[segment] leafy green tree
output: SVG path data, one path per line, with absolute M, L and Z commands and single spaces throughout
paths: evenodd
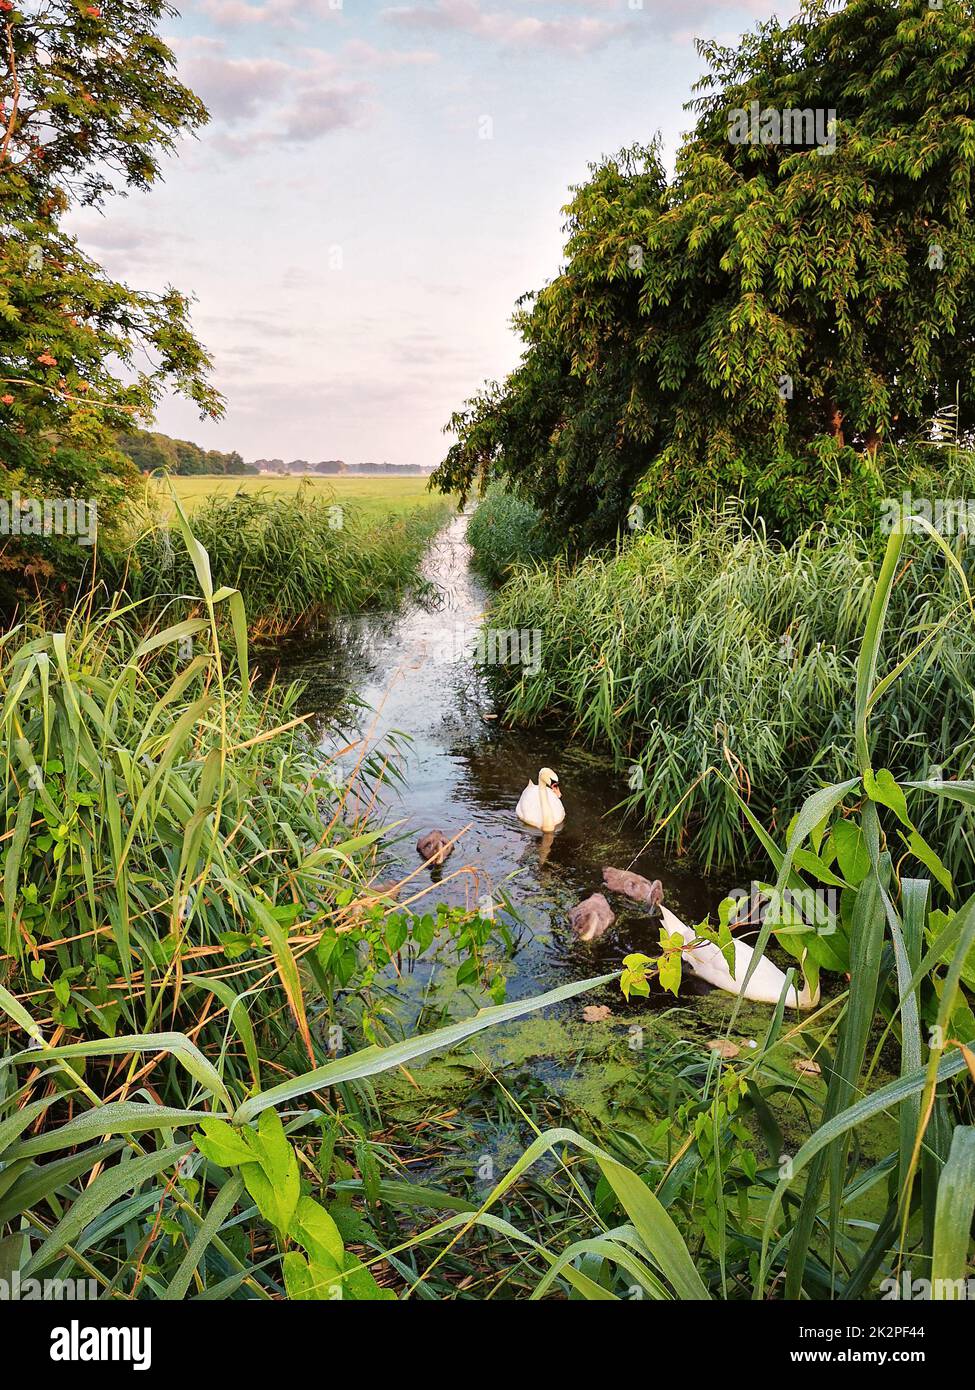
M 140 430 L 118 435 L 118 447 L 142 473 L 152 473 L 164 470 L 179 475 L 233 475 L 256 474 L 258 470 L 252 465 L 246 464 L 237 450 L 227 453 L 216 450 L 205 450 L 189 441 L 175 440 L 164 434 Z
M 149 189 L 160 173 L 160 157 L 208 119 L 202 103 L 177 80 L 173 55 L 157 34 L 160 20 L 176 12 L 160 0 L 105 0 L 100 6 L 68 0 L 0 0 L 0 455 L 2 492 L 35 490 L 53 470 L 71 495 L 90 495 L 93 482 L 104 501 L 113 502 L 132 470 L 115 445 L 116 432 L 150 420 L 162 393 L 171 388 L 193 400 L 205 415 L 219 415 L 222 401 L 208 381 L 210 359 L 191 331 L 188 299 L 172 287 L 151 294 L 112 280 L 64 227 L 65 213 L 77 206 L 101 207 L 112 192 Z M 111 520 L 102 506 L 99 523 Z M 9 545 L 4 564 L 12 565 Z
M 545 512 L 551 528 L 571 540 L 599 539 L 624 524 L 633 500 L 667 520 L 682 520 L 702 506 L 740 495 L 782 531 L 862 508 L 883 489 L 884 447 L 914 437 L 957 393 L 969 411 L 975 379 L 975 342 L 971 329 L 975 272 L 975 232 L 971 204 L 975 157 L 975 3 L 949 0 L 938 10 L 923 0 L 808 1 L 798 20 L 762 23 L 735 48 L 699 44 L 709 68 L 692 105 L 698 116 L 668 183 L 656 146 L 635 147 L 598 165 L 568 205 L 566 265 L 551 283 L 520 306 L 515 322 L 526 344 L 521 364 L 503 384 L 490 387 L 450 421 L 459 438 L 434 477 L 439 486 L 464 490 L 497 476 Z M 820 128 L 799 126 L 809 144 L 774 142 L 774 125 L 737 139 L 754 102 L 762 112 L 819 113 Z

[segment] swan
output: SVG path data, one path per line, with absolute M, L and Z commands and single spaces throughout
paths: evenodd
M 416 846 L 417 852 L 424 861 L 441 866 L 453 851 L 454 846 L 448 843 L 447 837 L 442 830 L 437 829 L 428 832 L 419 839 Z
M 742 985 L 755 953 L 752 947 L 740 940 L 734 939 L 735 968 L 732 974 L 720 949 L 712 943 L 706 942 L 682 953 L 684 959 L 695 974 L 717 988 L 754 1002 L 776 1005 L 781 997 L 787 976 L 765 955 L 759 960 L 743 990 Z M 794 985 L 790 988 L 786 1000 L 787 1006 L 805 1011 L 817 1007 L 820 997 L 818 984 L 813 995 L 806 983 L 798 994 Z M 680 933 L 688 944 L 696 940 L 696 933 L 661 903 L 659 910 L 663 925 L 669 933 Z
M 562 803 L 558 775 L 550 768 L 542 768 L 538 776 L 538 784 L 530 782 L 522 793 L 516 808 L 517 817 L 528 825 L 549 833 L 565 820 L 565 809 Z
M 370 897 L 386 899 L 394 901 L 398 901 L 403 885 L 399 882 L 381 882 L 370 884 L 367 891 Z
M 765 955 L 759 960 L 744 990 L 742 985 L 755 954 L 754 949 L 741 940 L 734 939 L 735 966 L 733 975 L 720 949 L 711 942 L 705 942 L 683 951 L 683 959 L 693 973 L 715 987 L 732 994 L 742 996 L 750 1001 L 774 1005 L 779 1003 L 787 976 Z M 662 903 L 663 891 L 659 880 L 651 883 L 640 875 L 609 868 L 603 871 L 604 880 L 611 890 L 625 892 L 628 896 L 647 902 L 659 912 L 662 924 L 669 934 L 680 934 L 689 947 L 697 938 L 696 933 Z M 820 1000 L 819 986 L 813 994 L 806 983 L 798 993 L 793 985 L 787 996 L 787 1006 L 804 1010 L 815 1008 Z
M 606 886 L 612 891 L 621 893 L 638 901 L 646 902 L 656 909 L 662 901 L 663 889 L 660 880 L 650 881 L 641 875 L 608 867 L 603 869 L 603 879 Z
M 605 896 L 600 893 L 595 893 L 571 910 L 568 915 L 573 930 L 581 941 L 589 942 L 598 939 L 612 926 L 615 916 Z

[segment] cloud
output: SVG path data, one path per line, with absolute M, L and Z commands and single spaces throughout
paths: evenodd
M 588 53 L 634 31 L 636 26 L 632 23 L 574 16 L 544 19 L 511 11 L 483 12 L 476 0 L 434 0 L 433 4 L 396 7 L 384 10 L 381 17 L 402 28 L 459 33 L 494 43 L 507 48 L 545 48 L 575 55 Z
M 541 49 L 576 56 L 586 55 L 621 39 L 634 44 L 650 38 L 681 38 L 690 31 L 697 32 L 718 18 L 727 23 L 730 10 L 737 12 L 745 22 L 749 16 L 767 16 L 771 0 L 708 0 L 645 0 L 631 9 L 625 0 L 551 0 L 552 4 L 577 10 L 592 10 L 601 15 L 624 15 L 613 19 L 574 14 L 547 17 L 508 9 L 484 9 L 480 0 L 431 0 L 427 3 L 392 6 L 380 12 L 384 21 L 407 30 L 461 34 L 508 49 Z M 544 11 L 549 0 L 535 0 L 535 8 Z
M 87 247 L 97 254 L 114 251 L 131 253 L 146 247 L 146 234 L 144 229 L 116 218 L 110 221 L 93 213 L 74 214 L 71 220 L 71 229 Z M 152 250 L 164 244 L 170 239 L 165 231 L 153 234 Z
M 268 138 L 271 142 L 283 140 L 289 143 L 310 143 L 325 135 L 337 130 L 357 126 L 365 119 L 369 106 L 366 89 L 360 87 L 324 88 L 307 91 L 285 116 L 284 126 L 280 130 L 268 132 Z
M 212 54 L 207 56 L 192 57 L 183 63 L 182 75 L 192 89 L 201 97 L 213 116 L 229 123 L 235 123 L 252 118 L 270 101 L 284 93 L 295 80 L 295 69 L 284 61 L 260 58 L 229 58 Z
M 78 240 L 83 250 L 106 268 L 109 274 L 121 280 L 129 281 L 134 273 L 154 281 L 168 278 L 173 255 L 178 251 L 183 274 L 191 267 L 195 274 L 205 262 L 196 248 L 189 254 L 171 231 L 154 224 L 140 224 L 138 216 L 131 220 L 115 215 L 108 217 L 89 211 L 69 213 L 67 228 Z
M 208 147 L 235 158 L 275 144 L 308 145 L 336 131 L 355 128 L 365 123 L 376 107 L 373 88 L 359 79 L 369 72 L 435 64 L 439 55 L 426 49 L 406 50 L 380 48 L 361 40 L 349 40 L 332 52 L 316 47 L 289 47 L 289 59 L 229 56 L 225 40 L 208 36 L 194 36 L 171 40 L 181 59 L 181 77 L 205 101 L 216 126 L 207 138 Z
M 222 155 L 233 158 L 244 158 L 260 150 L 275 146 L 295 147 L 309 145 L 330 134 L 360 127 L 365 123 L 374 108 L 363 89 L 347 88 L 322 89 L 281 112 L 275 124 L 255 127 L 236 133 L 217 133 L 209 143 Z
M 339 58 L 352 64 L 374 68 L 393 68 L 428 65 L 439 61 L 439 55 L 431 50 L 394 50 L 380 49 L 362 40 L 351 40 L 343 44 L 338 54 Z
M 336 3 L 332 0 L 259 0 L 255 3 L 249 3 L 245 0 L 201 0 L 200 8 L 218 28 L 236 28 L 260 25 L 295 27 L 306 19 L 336 18 L 341 14 L 342 8 L 341 0 Z
M 363 83 L 341 79 L 344 68 L 374 65 L 376 50 L 353 51 L 344 65 L 337 56 L 318 49 L 297 50 L 294 61 L 262 57 L 228 57 L 222 42 L 211 39 L 202 44 L 196 41 L 181 46 L 181 75 L 203 100 L 214 118 L 214 130 L 207 138 L 208 146 L 236 158 L 273 144 L 309 144 L 333 132 L 362 125 L 372 108 L 371 89 Z

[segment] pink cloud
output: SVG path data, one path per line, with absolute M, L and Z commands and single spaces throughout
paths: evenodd
M 259 0 L 255 3 L 250 3 L 246 0 L 201 0 L 201 9 L 217 26 L 231 28 L 265 24 L 293 26 L 306 19 L 337 17 L 341 14 L 341 3 L 333 3 L 329 0 Z
M 483 11 L 475 0 L 434 0 L 433 4 L 389 8 L 382 12 L 384 18 L 400 27 L 462 33 L 507 47 L 542 47 L 579 55 L 603 46 L 626 32 L 631 26 L 623 22 L 581 17 L 543 19 L 510 11 Z
M 357 65 L 379 68 L 394 68 L 406 66 L 419 66 L 439 62 L 439 55 L 431 50 L 390 50 L 380 49 L 362 40 L 355 39 L 345 43 L 339 51 L 340 58 Z
M 771 0 L 684 0 L 646 0 L 632 9 L 626 0 L 552 0 L 558 4 L 620 16 L 614 19 L 575 15 L 546 18 L 509 9 L 484 9 L 480 0 L 430 0 L 426 3 L 400 5 L 382 10 L 382 18 L 402 28 L 462 34 L 506 48 L 520 49 L 539 48 L 581 57 L 621 38 L 634 43 L 650 37 L 678 37 L 690 26 L 705 26 L 718 16 L 727 21 L 730 9 L 744 15 L 767 15 Z M 548 0 L 535 0 L 535 8 L 543 10 Z
M 293 49 L 293 60 L 228 56 L 221 40 L 195 39 L 177 45 L 181 55 L 181 75 L 207 106 L 214 118 L 214 131 L 207 137 L 210 147 L 237 158 L 273 144 L 309 144 L 333 132 L 362 125 L 372 108 L 371 88 L 342 76 L 353 67 L 378 66 L 382 58 L 422 61 L 421 55 L 385 55 L 364 45 L 339 57 L 319 49 Z
M 197 92 L 213 115 L 229 123 L 234 123 L 254 117 L 265 104 L 285 91 L 294 80 L 294 69 L 286 62 L 271 59 L 218 57 L 214 54 L 187 59 L 183 65 L 183 76 L 193 90 Z

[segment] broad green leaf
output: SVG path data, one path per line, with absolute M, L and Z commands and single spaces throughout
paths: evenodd
M 341 1286 L 344 1299 L 356 1301 L 397 1301 L 395 1292 L 391 1289 L 381 1288 L 370 1271 L 348 1251 L 344 1257 Z
M 938 1182 L 932 1267 L 933 1297 L 938 1298 L 953 1297 L 958 1289 L 954 1281 L 964 1281 L 969 1273 L 970 1234 L 975 1205 L 975 1127 L 958 1125 L 953 1134 L 950 1152 Z M 945 1285 L 951 1285 L 951 1293 L 946 1290 Z
M 245 1163 L 255 1162 L 255 1154 L 239 1132 L 226 1122 L 218 1118 L 208 1117 L 200 1122 L 201 1133 L 193 1136 L 199 1150 L 209 1160 L 221 1167 L 229 1169 Z
M 840 820 L 834 825 L 831 833 L 841 871 L 846 881 L 856 888 L 863 880 L 870 869 L 870 857 L 861 828 L 854 820 Z
M 864 770 L 863 783 L 865 792 L 873 801 L 881 803 L 893 811 L 906 827 L 913 828 L 909 816 L 905 795 L 888 769 L 881 769 L 875 774 L 870 770 Z
M 299 1200 L 288 1232 L 292 1239 L 303 1246 L 311 1259 L 322 1263 L 333 1262 L 340 1268 L 344 1257 L 344 1245 L 335 1222 L 322 1206 L 310 1197 L 302 1196 Z
M 341 1280 L 341 1271 L 333 1266 L 324 1265 L 309 1261 L 295 1250 L 284 1255 L 282 1266 L 288 1298 L 293 1301 L 316 1301 L 341 1299 L 343 1295 Z
M 931 873 L 948 893 L 953 895 L 954 887 L 951 875 L 937 854 L 916 830 L 912 829 L 909 836 L 901 835 L 911 852 Z

